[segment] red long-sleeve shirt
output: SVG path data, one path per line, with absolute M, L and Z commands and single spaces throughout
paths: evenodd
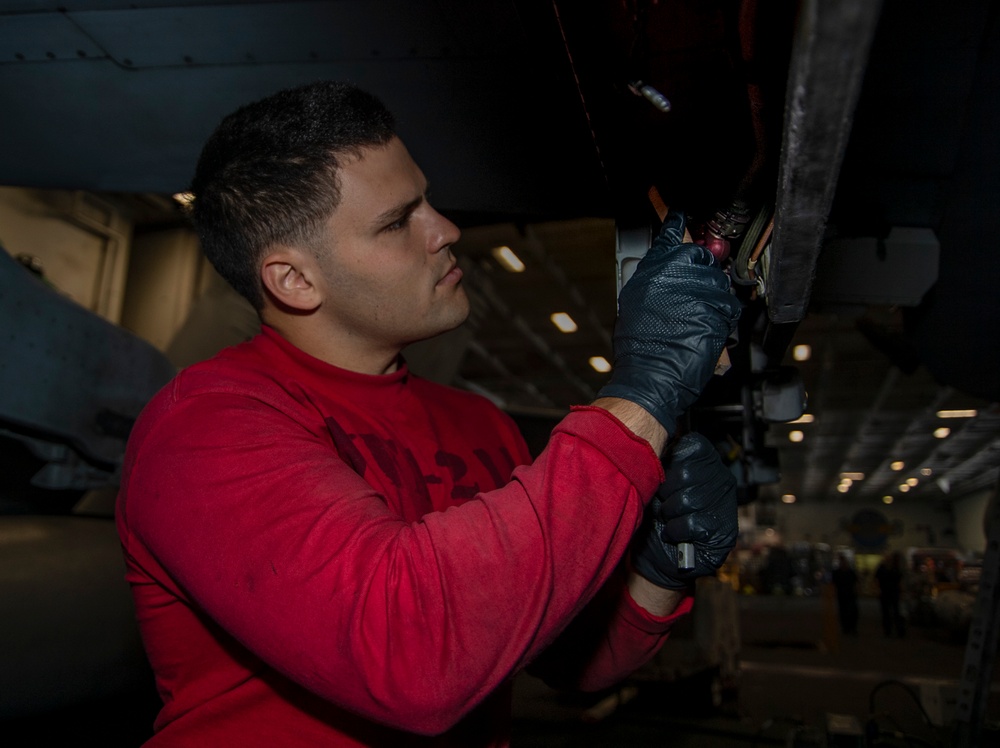
M 573 681 L 596 688 L 621 678 L 656 651 L 675 617 L 654 618 L 632 602 L 615 570 L 663 473 L 653 451 L 602 409 L 586 408 L 573 412 L 557 427 L 547 448 L 533 464 L 513 422 L 484 398 L 429 383 L 402 369 L 386 376 L 367 376 L 338 369 L 304 354 L 267 327 L 259 337 L 184 371 L 144 409 L 129 442 L 118 505 L 118 523 L 142 636 L 164 701 L 150 746 L 424 745 L 421 735 L 439 735 L 429 744 L 505 745 L 509 720 L 509 679 L 543 652 L 573 620 Z M 603 585 L 593 616 L 577 616 Z

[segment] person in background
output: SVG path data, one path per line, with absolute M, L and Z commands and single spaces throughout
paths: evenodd
M 858 600 L 858 577 L 851 565 L 845 553 L 839 553 L 837 557 L 837 565 L 830 576 L 837 595 L 838 614 L 841 630 L 845 635 L 857 636 L 859 615 Z
M 886 637 L 897 636 L 901 638 L 905 636 L 905 620 L 902 614 L 901 605 L 901 598 L 903 583 L 903 572 L 901 554 L 897 552 L 890 552 L 885 555 L 875 572 L 875 578 L 879 588 L 879 596 L 883 629 Z
M 453 248 L 461 232 L 428 202 L 428 181 L 395 133 L 393 117 L 377 98 L 347 83 L 322 82 L 280 92 L 244 107 L 223 120 L 202 151 L 192 186 L 193 217 L 204 251 L 221 275 L 259 311 L 263 330 L 254 338 L 182 371 L 145 409 L 130 436 L 117 507 L 117 522 L 143 640 L 164 702 L 150 746 L 306 746 L 507 745 L 512 677 L 529 666 L 557 685 L 598 691 L 624 677 L 658 651 L 676 619 L 691 609 L 690 586 L 696 577 L 714 573 L 736 542 L 736 483 L 707 439 L 688 433 L 666 450 L 679 418 L 704 388 L 740 311 L 727 279 L 706 249 L 683 241 L 684 216 L 672 213 L 622 293 L 614 338 L 615 369 L 594 402 L 571 410 L 534 463 L 513 421 L 483 397 L 428 382 L 410 373 L 400 350 L 464 323 L 470 308 Z M 679 569 L 677 543 L 694 543 L 696 567 Z

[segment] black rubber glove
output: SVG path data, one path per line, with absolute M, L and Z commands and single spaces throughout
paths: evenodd
M 619 295 L 619 313 L 614 332 L 614 367 L 609 382 L 598 393 L 600 397 L 616 397 L 635 402 L 653 415 L 670 434 L 674 433 L 677 418 L 696 400 L 712 375 L 727 338 L 733 332 L 740 313 L 740 303 L 729 291 L 729 280 L 708 250 L 696 244 L 682 242 L 685 225 L 684 214 L 672 211 L 667 215 L 660 232 Z
M 664 458 L 665 480 L 647 509 L 646 518 L 635 538 L 632 550 L 633 569 L 658 586 L 673 589 L 683 589 L 700 576 L 713 575 L 725 560 L 735 544 L 738 532 L 738 515 L 735 477 L 726 467 L 712 444 L 702 434 L 690 433 L 682 436 Z M 692 542 L 695 549 L 695 568 L 681 571 L 678 567 L 678 543 Z

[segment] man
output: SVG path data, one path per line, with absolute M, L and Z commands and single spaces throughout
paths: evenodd
M 849 635 L 856 636 L 858 632 L 859 609 L 858 604 L 858 575 L 851 566 L 846 554 L 841 552 L 837 557 L 837 565 L 830 576 L 836 592 L 839 622 L 843 633 Z
M 469 311 L 452 248 L 460 231 L 427 203 L 427 181 L 393 131 L 392 117 L 377 99 L 347 84 L 319 83 L 276 94 L 226 117 L 204 148 L 193 183 L 195 222 L 206 254 L 222 275 L 260 311 L 262 335 L 185 370 L 146 407 L 130 438 L 118 507 L 118 523 L 142 634 L 164 703 L 150 746 L 505 745 L 508 736 L 511 677 L 530 664 L 555 682 L 596 690 L 619 680 L 657 650 L 675 618 L 691 608 L 684 589 L 695 576 L 714 571 L 736 539 L 732 480 L 710 446 L 693 436 L 682 439 L 663 472 L 659 458 L 678 418 L 703 388 L 739 312 L 725 276 L 702 247 L 681 244 L 683 218 L 673 216 L 622 294 L 614 374 L 596 402 L 567 415 L 534 465 L 513 423 L 486 400 L 411 376 L 399 354 L 403 346 L 459 326 Z M 699 565 L 692 573 L 678 570 L 675 542 L 694 541 Z M 649 502 L 656 509 L 636 536 L 631 569 L 627 553 Z
M 884 633 L 887 638 L 895 635 L 902 639 L 905 635 L 905 620 L 901 608 L 901 598 L 904 578 L 903 573 L 904 565 L 899 552 L 887 552 L 878 566 L 875 573 L 875 578 L 879 588 L 879 594 L 881 617 Z

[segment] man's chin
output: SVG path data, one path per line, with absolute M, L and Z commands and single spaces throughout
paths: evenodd
M 445 332 L 456 329 L 466 322 L 470 315 L 471 305 L 467 295 L 463 287 L 459 286 L 457 292 L 453 307 L 448 310 L 449 314 L 447 315 L 450 319 L 441 320 L 444 326 L 440 332 Z
M 439 336 L 456 330 L 463 326 L 468 319 L 470 311 L 466 310 L 464 314 L 460 315 L 448 320 L 442 320 L 441 326 L 435 331 L 421 339 L 424 340 Z

